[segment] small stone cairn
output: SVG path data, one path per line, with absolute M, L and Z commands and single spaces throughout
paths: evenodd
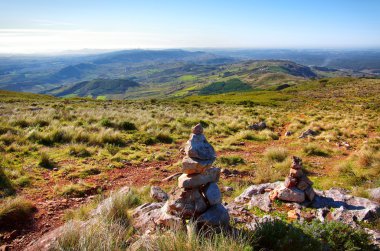
M 197 223 L 198 226 L 225 227 L 229 225 L 229 215 L 227 210 L 222 204 L 222 199 L 221 192 L 217 184 L 220 176 L 220 168 L 211 167 L 216 158 L 214 149 L 205 138 L 201 124 L 198 124 L 192 128 L 192 133 L 185 147 L 185 156 L 182 161 L 182 170 L 183 174 L 178 178 L 178 186 L 171 192 L 169 200 L 165 204 L 164 209 L 169 214 L 179 217 L 184 220 L 191 220 Z
M 302 203 L 307 199 L 312 202 L 315 196 L 315 192 L 312 187 L 313 183 L 306 175 L 302 170 L 302 159 L 293 155 L 292 159 L 292 163 L 291 167 L 290 172 L 287 178 L 285 179 L 284 186 L 281 187 L 272 191 L 270 195 L 271 200 L 277 199 L 285 201 Z

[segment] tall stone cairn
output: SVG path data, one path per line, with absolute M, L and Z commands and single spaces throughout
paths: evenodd
M 186 144 L 185 149 L 185 156 L 182 161 L 182 170 L 183 174 L 178 178 L 178 186 L 171 192 L 169 200 L 165 203 L 165 209 L 168 214 L 174 215 L 186 220 L 191 219 L 200 225 L 215 226 L 229 226 L 229 217 L 228 212 L 222 204 L 222 199 L 221 192 L 217 184 L 220 176 L 220 168 L 211 167 L 216 158 L 216 154 L 214 149 L 205 138 L 201 124 L 198 124 L 192 128 L 192 132 L 189 139 Z

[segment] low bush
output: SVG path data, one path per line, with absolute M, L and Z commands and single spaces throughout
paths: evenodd
M 85 146 L 81 145 L 76 145 L 74 146 L 70 146 L 69 151 L 69 155 L 77 157 L 82 157 L 82 158 L 86 157 L 90 157 L 91 156 L 91 152 L 87 150 L 87 149 Z
M 289 154 L 287 149 L 282 147 L 269 147 L 271 148 L 267 148 L 264 153 L 264 158 L 269 162 L 281 162 L 285 160 L 288 156 Z
M 221 157 L 219 158 L 219 162 L 223 164 L 228 166 L 233 165 L 244 164 L 245 162 L 243 158 L 239 156 L 228 156 L 226 157 Z
M 0 206 L 0 229 L 12 228 L 20 224 L 24 225 L 27 222 L 32 218 L 32 216 L 36 209 L 34 205 L 29 201 L 21 197 L 17 197 L 15 198 L 10 198 L 5 200 Z
M 46 152 L 42 152 L 40 156 L 40 159 L 38 165 L 45 168 L 49 169 L 53 169 L 55 167 L 55 163 Z
M 173 139 L 170 135 L 163 133 L 159 133 L 155 138 L 156 142 L 168 144 L 173 143 L 174 140 Z
M 130 131 L 137 130 L 137 128 L 135 124 L 128 121 L 121 121 L 123 122 L 119 122 L 117 126 L 118 128 L 118 129 L 126 131 Z
M 308 144 L 303 148 L 303 152 L 308 156 L 318 156 L 327 157 L 331 155 L 325 150 L 321 148 L 315 144 Z
M 3 166 L 0 165 L 0 197 L 2 197 L 10 195 L 14 193 L 15 191 L 15 189 L 13 187 L 11 182 L 8 177 L 5 173 L 3 169 Z

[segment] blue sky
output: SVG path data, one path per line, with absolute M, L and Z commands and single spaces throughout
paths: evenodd
M 87 48 L 96 49 L 147 48 L 303 48 L 380 48 L 380 0 L 317 0 L 313 1 L 299 0 L 202 0 L 123 0 L 0 0 L 0 52 L 47 52 Z

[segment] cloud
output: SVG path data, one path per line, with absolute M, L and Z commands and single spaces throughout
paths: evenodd
M 64 50 L 77 50 L 85 48 L 92 49 L 108 49 L 131 48 L 141 48 L 166 47 L 165 45 L 173 46 L 169 41 L 161 38 L 156 34 L 129 32 L 98 32 L 79 30 L 38 29 L 0 29 L 0 53 L 29 53 L 52 52 L 56 52 Z

